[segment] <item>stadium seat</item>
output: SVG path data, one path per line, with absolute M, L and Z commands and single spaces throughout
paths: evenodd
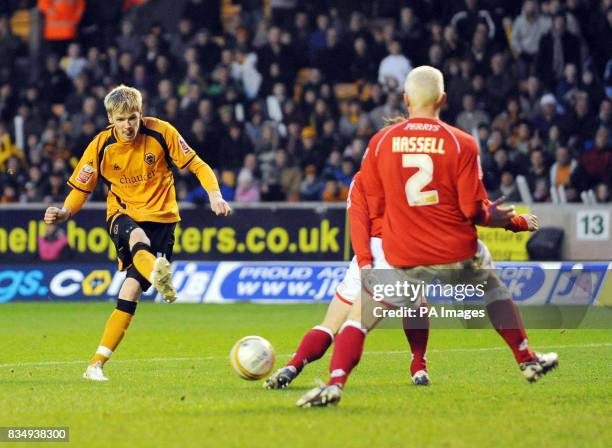
M 553 227 L 548 227 L 541 229 L 532 235 L 527 244 L 527 250 L 530 260 L 535 261 L 556 261 L 561 259 L 562 249 L 562 245 L 564 237 L 564 229 Z

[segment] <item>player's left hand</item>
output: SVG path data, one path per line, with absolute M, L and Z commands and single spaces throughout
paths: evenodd
M 231 214 L 232 210 L 228 203 L 224 200 L 220 192 L 214 191 L 209 194 L 209 197 L 212 211 L 218 216 L 228 216 Z

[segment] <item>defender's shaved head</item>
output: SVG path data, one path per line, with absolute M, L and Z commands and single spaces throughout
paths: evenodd
M 442 73 L 436 68 L 429 66 L 420 66 L 411 70 L 406 79 L 404 86 L 404 91 L 410 105 L 417 108 L 436 105 L 444 94 L 444 81 Z

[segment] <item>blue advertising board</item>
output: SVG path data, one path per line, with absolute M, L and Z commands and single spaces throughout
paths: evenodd
M 218 262 L 175 261 L 173 265 L 173 280 L 179 294 L 178 303 L 217 303 L 240 302 L 302 303 L 330 301 L 345 274 L 348 264 L 344 262 Z M 16 300 L 73 301 L 110 300 L 116 298 L 126 273 L 116 271 L 116 265 L 108 263 L 84 264 L 63 264 L 15 265 L 4 267 L 0 270 L 0 303 Z M 612 267 L 611 263 L 597 262 L 581 263 L 567 262 L 525 263 L 497 263 L 498 275 L 510 291 L 515 301 L 523 305 L 565 304 L 586 305 L 604 301 L 612 281 L 607 274 Z M 143 294 L 143 300 L 159 300 L 155 289 L 151 288 Z M 437 301 L 435 297 L 429 300 Z

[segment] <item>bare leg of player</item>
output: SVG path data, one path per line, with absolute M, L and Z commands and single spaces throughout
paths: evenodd
M 126 278 L 120 290 L 116 308 L 112 313 L 108 320 L 102 337 L 98 347 L 83 376 L 86 379 L 94 381 L 107 381 L 108 379 L 103 372 L 104 365 L 108 360 L 121 342 L 128 328 L 135 313 L 138 300 L 142 291 L 140 285 L 136 279 L 132 278 Z
M 116 308 L 108 319 L 101 341 L 83 376 L 86 379 L 96 381 L 107 381 L 108 379 L 103 372 L 103 367 L 121 342 L 128 328 L 135 313 L 138 301 L 143 291 L 138 280 L 128 276 L 125 280 L 119 293 Z M 129 241 L 129 247 L 132 254 L 132 259 L 135 267 L 144 278 L 149 278 L 158 290 L 165 301 L 174 301 L 177 295 L 172 282 L 169 262 L 164 258 L 156 258 L 151 252 L 150 241 L 145 232 L 140 228 L 135 228 L 130 232 Z
M 354 367 L 359 363 L 363 350 L 366 335 L 369 330 L 373 329 L 382 318 L 375 315 L 374 310 L 382 305 L 374 300 L 367 292 L 363 291 L 353 306 L 346 321 L 342 326 L 336 338 L 330 368 L 330 378 L 327 384 L 313 389 L 300 398 L 295 405 L 301 407 L 324 406 L 338 403 L 341 399 L 343 387 Z
M 330 303 L 323 322 L 309 330 L 303 337 L 292 358 L 285 366 L 278 370 L 273 374 L 264 382 L 263 387 L 269 389 L 277 389 L 286 388 L 300 373 L 306 365 L 319 359 L 325 354 L 327 350 L 334 340 L 334 336 L 346 319 L 352 305 L 340 299 L 336 294 Z

